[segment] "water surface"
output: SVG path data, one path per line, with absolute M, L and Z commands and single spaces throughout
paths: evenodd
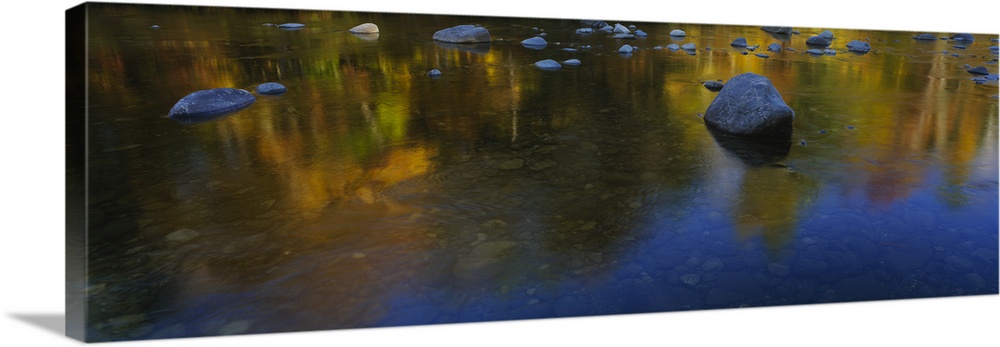
M 623 41 L 602 33 L 576 35 L 579 21 L 538 19 L 115 5 L 91 6 L 88 40 L 88 161 L 89 205 L 88 334 L 99 341 L 762 306 L 997 293 L 998 107 L 996 84 L 976 85 L 965 64 L 996 70 L 995 35 L 979 35 L 962 50 L 947 40 L 924 42 L 911 39 L 917 33 L 796 27 L 802 34 L 779 38 L 753 27 L 667 23 L 630 23 L 650 36 Z M 792 143 L 747 142 L 710 132 L 700 116 L 715 96 L 699 82 L 728 79 L 746 71 L 768 76 L 796 114 Z M 175 102 L 193 91 L 222 87 L 252 89 L 263 82 L 282 82 L 289 90 L 282 96 L 259 96 L 251 107 L 204 123 L 186 124 L 164 117 Z M 460 24 L 479 24 L 492 32 L 491 45 L 451 46 L 431 41 L 434 31 Z M 810 56 L 805 39 L 826 29 L 833 31 L 836 55 Z M 574 58 L 583 64 L 546 72 L 531 66 L 536 60 Z M 353 35 L 346 30 L 367 21 L 382 29 L 377 37 Z M 847 41 L 868 40 L 875 51 L 861 55 L 846 52 Z M 519 41 L 544 33 L 549 44 L 542 50 L 524 48 Z M 747 55 L 728 44 L 738 36 L 761 48 Z M 691 42 L 699 47 L 694 55 L 661 47 Z M 261 24 L 306 23 L 302 30 L 283 30 Z M 639 46 L 630 56 L 616 52 L 624 43 Z M 677 27 L 688 32 L 684 39 L 666 35 Z M 771 42 L 783 45 L 781 53 L 765 51 Z M 439 79 L 426 76 L 432 68 L 443 71 Z

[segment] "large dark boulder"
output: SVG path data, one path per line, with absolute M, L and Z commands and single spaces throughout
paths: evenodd
M 857 40 L 853 40 L 846 45 L 849 51 L 853 52 L 864 53 L 871 51 L 871 47 L 869 43 L 864 41 Z
M 813 46 L 826 47 L 830 46 L 832 43 L 830 40 L 820 36 L 813 36 L 806 40 L 807 45 Z
M 744 73 L 729 80 L 711 103 L 706 111 L 704 119 L 707 124 L 724 132 L 740 136 L 764 138 L 789 138 L 791 134 L 794 111 L 786 105 L 781 96 L 772 84 L 766 77 L 752 73 Z
M 748 46 L 747 40 L 745 38 L 741 37 L 736 39 L 735 39 L 730 45 L 734 47 L 744 47 L 744 48 Z
M 450 43 L 482 43 L 491 42 L 490 32 L 485 28 L 472 25 L 460 25 L 454 27 L 443 29 L 438 31 L 433 34 L 432 40 Z
M 257 100 L 250 92 L 241 89 L 225 88 L 217 88 L 213 89 L 197 91 L 186 96 L 177 102 L 170 110 L 168 116 L 173 119 L 186 120 L 196 120 L 200 118 L 210 118 L 239 110 L 249 106 Z
M 959 33 L 961 34 L 956 34 L 950 37 L 951 40 L 959 41 L 972 42 L 976 39 L 970 34 L 966 33 Z

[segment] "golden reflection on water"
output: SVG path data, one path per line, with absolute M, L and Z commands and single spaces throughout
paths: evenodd
M 293 276 L 261 300 L 275 312 L 300 312 L 300 307 L 312 307 L 300 329 L 376 325 L 389 310 L 384 297 L 401 283 L 431 286 L 439 278 L 461 277 L 463 261 L 493 264 L 498 258 L 516 265 L 494 281 L 472 282 L 466 289 L 492 290 L 531 282 L 514 272 L 537 269 L 541 254 L 593 266 L 580 269 L 554 261 L 542 277 L 552 281 L 579 273 L 605 273 L 633 240 L 629 228 L 642 229 L 643 209 L 702 211 L 668 195 L 708 200 L 727 219 L 734 239 L 747 244 L 761 240 L 769 253 L 788 249 L 823 193 L 846 201 L 860 190 L 876 214 L 930 186 L 938 186 L 944 204 L 961 210 L 983 186 L 995 188 L 996 180 L 975 172 L 994 172 L 997 139 L 996 87 L 973 85 L 948 55 L 932 53 L 905 33 L 834 29 L 837 49 L 849 40 L 870 37 L 879 53 L 814 57 L 803 53 L 802 39 L 818 29 L 804 28 L 789 41 L 780 41 L 754 27 L 682 25 L 700 48 L 696 56 L 648 48 L 671 43 L 661 35 L 678 25 L 647 25 L 652 38 L 637 42 L 643 49 L 625 58 L 607 48 L 621 43 L 597 37 L 604 47 L 570 54 L 551 47 L 533 52 L 515 44 L 532 32 L 499 19 L 483 19 L 498 39 L 485 52 L 456 49 L 433 44 L 428 33 L 404 34 L 404 26 L 426 31 L 444 25 L 431 18 L 330 12 L 211 9 L 203 13 L 123 5 L 98 8 L 107 21 L 92 21 L 89 74 L 91 125 L 100 135 L 91 150 L 96 172 L 108 175 L 99 203 L 138 206 L 131 238 L 157 240 L 180 228 L 198 228 L 202 236 L 179 251 L 151 241 L 151 246 L 172 254 L 160 259 L 183 277 L 175 280 L 183 297 L 244 290 L 248 278 L 269 279 L 268 274 L 306 272 L 310 276 Z M 797 115 L 792 146 L 779 157 L 747 164 L 709 135 L 699 116 L 716 95 L 701 86 L 700 81 L 730 78 L 745 71 L 767 75 Z M 260 96 L 252 107 L 208 123 L 185 127 L 162 117 L 175 101 L 194 90 L 221 87 L 248 88 L 267 81 L 283 82 L 290 90 L 283 96 Z M 567 245 L 507 244 L 517 225 L 553 239 L 580 237 Z M 378 40 L 364 41 L 343 31 L 373 16 L 385 19 Z M 581 58 L 583 65 L 554 72 L 536 70 L 529 64 L 548 56 Z M 563 41 L 564 48 L 589 41 L 570 34 L 577 24 L 552 24 L 550 42 Z M 739 54 L 727 44 L 741 35 L 769 59 Z M 284 31 L 259 25 L 282 20 L 308 22 L 307 30 Z M 148 31 L 147 17 L 156 14 L 162 29 Z M 773 41 L 798 51 L 766 52 Z M 427 78 L 427 70 L 444 70 L 441 78 Z M 108 181 L 113 177 L 129 177 L 127 186 Z M 547 203 L 544 209 L 509 211 Z

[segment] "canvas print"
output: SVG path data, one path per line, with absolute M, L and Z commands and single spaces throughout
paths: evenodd
M 219 7 L 86 3 L 67 11 L 67 335 L 86 341 L 116 341 L 626 314 L 998 294 L 998 33 L 920 32 L 752 25 L 632 22 L 608 18 L 558 19 Z

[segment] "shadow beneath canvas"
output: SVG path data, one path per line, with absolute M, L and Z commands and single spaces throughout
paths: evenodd
M 60 336 L 65 336 L 65 325 L 66 315 L 59 313 L 53 313 L 47 314 L 43 313 L 37 314 L 30 313 L 26 314 L 12 313 L 9 316 L 33 325 L 42 329 L 56 334 Z

